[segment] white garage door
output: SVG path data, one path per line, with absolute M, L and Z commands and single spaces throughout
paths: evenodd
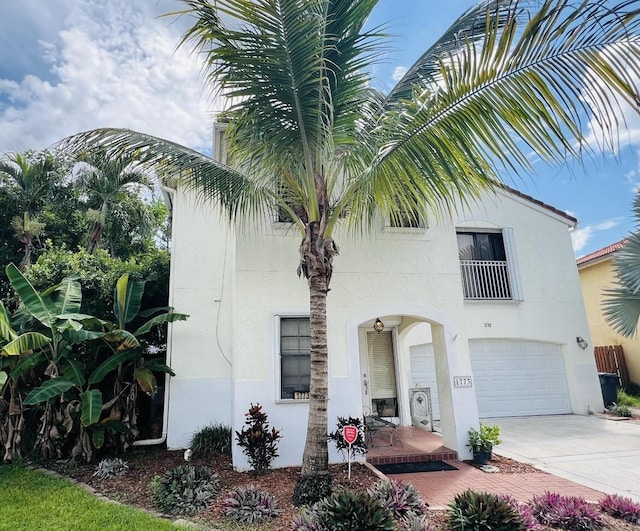
M 571 413 L 570 403 L 564 363 L 560 346 L 547 343 L 503 340 L 471 340 L 469 344 L 479 412 L 480 417 L 497 417 Z
M 501 340 L 471 340 L 470 345 L 471 360 L 480 418 L 571 413 L 565 369 L 560 346 L 540 342 Z M 410 386 L 430 387 L 433 407 L 434 419 L 440 419 L 433 349 L 431 344 L 410 346 L 411 360 Z

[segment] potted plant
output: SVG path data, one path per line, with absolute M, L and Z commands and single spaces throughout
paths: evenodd
M 490 426 L 480 423 L 479 430 L 472 428 L 468 431 L 469 441 L 468 446 L 473 450 L 473 462 L 477 464 L 486 464 L 491 460 L 493 447 L 501 443 L 500 437 L 500 427 L 496 425 Z

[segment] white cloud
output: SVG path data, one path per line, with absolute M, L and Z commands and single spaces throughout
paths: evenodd
M 408 69 L 407 67 L 403 66 L 396 66 L 393 72 L 392 77 L 395 82 L 400 81 L 401 78 L 407 73 Z
M 591 239 L 598 232 L 607 231 L 620 225 L 622 218 L 612 218 L 596 224 L 586 226 L 582 228 L 574 230 L 571 234 L 572 243 L 574 251 L 577 253 L 584 249 Z
M 85 130 L 100 127 L 125 127 L 153 134 L 199 149 L 211 150 L 211 120 L 199 66 L 186 50 L 174 50 L 181 35 L 179 29 L 172 19 L 156 18 L 158 8 L 161 14 L 176 7 L 154 0 L 133 1 L 117 0 L 98 4 L 90 0 L 64 0 L 73 9 L 53 41 L 43 41 L 40 52 L 49 64 L 49 72 L 36 72 L 17 79 L 0 79 L 0 152 L 44 148 L 66 136 Z M 6 25 L 12 22 L 5 20 L 0 26 Z

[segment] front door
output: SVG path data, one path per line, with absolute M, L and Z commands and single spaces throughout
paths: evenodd
M 368 376 L 362 375 L 366 393 L 366 398 L 365 406 L 370 408 L 373 414 L 377 414 L 382 417 L 398 418 L 398 399 L 396 379 L 396 369 L 393 345 L 393 337 L 391 331 L 367 332 L 367 354 Z

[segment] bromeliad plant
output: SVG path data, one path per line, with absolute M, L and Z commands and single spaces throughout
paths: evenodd
M 10 264 L 5 271 L 21 304 L 13 315 L 0 304 L 0 368 L 9 375 L 0 395 L 0 443 L 4 449 L 3 461 L 9 461 L 29 451 L 44 460 L 69 455 L 78 460 L 91 461 L 94 451 L 108 443 L 117 451 L 124 451 L 137 434 L 136 400 L 138 387 L 151 396 L 157 391 L 155 372 L 173 373 L 163 361 L 145 354 L 139 339 L 155 326 L 188 318 L 164 307 L 140 313 L 144 282 L 131 281 L 126 273 L 117 282 L 114 299 L 115 323 L 80 313 L 82 294 L 77 277 L 71 277 L 39 294 L 14 265 Z M 132 331 L 126 330 L 135 317 L 152 317 Z

